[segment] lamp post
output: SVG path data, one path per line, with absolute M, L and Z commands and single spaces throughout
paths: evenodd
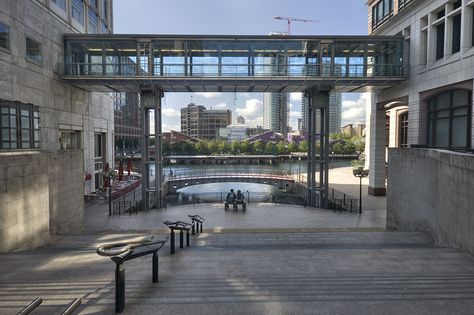
M 355 177 L 359 177 L 360 181 L 359 200 L 359 213 L 362 213 L 362 179 L 363 177 L 367 177 L 369 173 L 369 170 L 364 170 L 362 166 L 360 166 L 356 169 L 353 169 L 353 173 Z

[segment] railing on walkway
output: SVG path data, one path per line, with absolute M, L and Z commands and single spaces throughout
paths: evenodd
M 238 178 L 261 179 L 269 178 L 274 179 L 292 180 L 294 179 L 289 171 L 285 170 L 265 170 L 251 169 L 239 171 L 240 170 L 231 170 L 227 171 L 219 169 L 204 169 L 206 170 L 188 171 L 177 171 L 168 173 L 164 170 L 164 175 L 165 181 L 191 180 L 195 179 L 210 178 Z
M 131 215 L 133 213 L 137 214 L 139 211 L 143 211 L 143 207 L 141 189 L 140 187 L 139 187 L 125 194 L 118 199 L 112 201 L 112 214 L 116 214 L 120 215 L 127 212 Z

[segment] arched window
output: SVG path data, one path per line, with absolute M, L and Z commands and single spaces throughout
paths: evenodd
M 402 147 L 404 148 L 408 147 L 408 110 L 407 110 L 398 115 L 398 147 Z
M 472 97 L 471 91 L 465 90 L 453 90 L 441 93 L 429 100 L 428 105 L 428 123 L 427 142 L 430 147 L 454 149 L 470 148 L 471 111 Z

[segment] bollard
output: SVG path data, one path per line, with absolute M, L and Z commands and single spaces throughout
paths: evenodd
M 158 281 L 158 254 L 156 250 L 154 253 L 153 251 L 152 266 L 152 281 L 153 283 L 157 283 Z
M 170 253 L 173 254 L 175 253 L 175 234 L 173 229 L 171 229 L 170 236 Z

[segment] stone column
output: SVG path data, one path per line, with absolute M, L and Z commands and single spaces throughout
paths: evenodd
M 376 196 L 384 196 L 386 193 L 386 187 L 385 183 L 386 175 L 385 140 L 385 122 L 386 116 L 385 109 L 377 109 L 377 98 L 376 94 L 372 92 L 367 100 L 367 108 L 370 112 L 368 122 L 368 126 L 370 126 L 366 134 L 366 139 L 370 139 L 366 144 L 366 153 L 368 147 L 368 153 L 365 158 L 369 160 L 369 183 L 368 194 Z

